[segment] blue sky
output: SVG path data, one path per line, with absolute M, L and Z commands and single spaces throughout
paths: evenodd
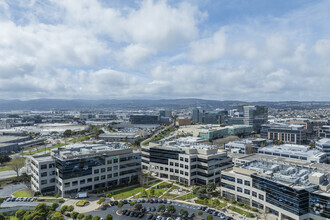
M 32 0 L 0 0 L 0 99 L 64 98 L 69 99 L 113 99 L 200 98 L 222 100 L 243 100 L 250 101 L 267 100 L 271 101 L 282 100 L 321 100 L 330 101 L 330 23 L 330 2 L 311 0 L 290 1 L 240 0 L 209 0 L 165 1 L 147 0 L 143 1 L 65 0 L 36 1 Z

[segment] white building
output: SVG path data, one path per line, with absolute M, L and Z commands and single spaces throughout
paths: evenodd
M 321 139 L 315 142 L 315 148 L 318 150 L 327 154 L 327 158 L 330 158 L 330 138 L 324 138 L 322 139 Z

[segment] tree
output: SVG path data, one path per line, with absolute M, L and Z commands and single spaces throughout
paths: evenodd
M 100 217 L 99 216 L 95 216 L 91 219 L 94 220 L 100 220 Z
M 183 209 L 181 209 L 180 212 L 181 215 L 188 215 L 188 211 Z
M 98 200 L 97 204 L 101 204 L 106 200 L 104 199 L 106 198 L 102 197 Z
M 130 204 L 130 206 L 134 206 L 135 204 L 135 202 L 133 200 Z
M 165 206 L 166 205 L 162 204 L 158 206 L 158 211 L 165 211 Z
M 79 213 L 81 214 L 78 214 L 77 219 L 82 220 L 84 218 L 84 214 L 83 213 Z
M 0 216 L 0 220 L 5 220 L 5 216 L 1 213 Z
M 135 209 L 139 211 L 142 209 L 142 204 L 138 203 L 135 205 Z
M 51 220 L 64 220 L 64 215 L 63 214 L 59 212 L 55 212 L 52 217 Z
M 216 186 L 214 182 L 210 182 L 206 184 L 206 191 L 209 192 L 213 192 L 216 188 Z
M 18 209 L 15 214 L 15 216 L 18 220 L 22 220 L 24 215 L 26 212 L 24 209 Z
M 51 208 L 54 212 L 59 206 L 59 204 L 58 203 L 53 203 L 51 206 Z
M 154 195 L 155 191 L 154 187 L 152 187 L 149 192 L 150 192 L 150 195 Z
M 175 213 L 176 212 L 176 208 L 172 205 L 168 205 L 170 206 L 167 206 L 167 209 L 169 213 Z
M 67 205 L 63 205 L 60 210 L 62 214 L 68 210 L 68 206 Z
M 87 214 L 84 219 L 85 220 L 92 220 L 93 216 L 91 214 Z
M 196 213 L 200 216 L 204 214 L 203 213 L 200 209 L 200 211 L 197 212 L 199 213 Z
M 106 216 L 106 220 L 112 220 L 113 218 L 111 214 L 109 214 Z
M 72 135 L 72 131 L 69 129 L 68 129 L 64 131 L 63 136 L 66 137 L 70 137 Z
M 246 148 L 246 154 L 251 154 L 256 152 L 255 148 L 251 145 L 253 144 L 248 144 L 248 146 Z
M 208 215 L 207 218 L 207 220 L 213 220 L 213 216 L 212 215 Z
M 106 194 L 107 199 L 108 198 L 111 198 L 112 197 L 112 193 L 110 193 Z
M 121 202 L 120 203 L 119 201 L 118 206 L 120 209 L 123 205 L 123 203 Z
M 74 210 L 74 206 L 73 205 L 69 205 L 71 206 L 68 206 L 66 211 L 71 212 Z
M 25 158 L 21 157 L 15 157 L 7 164 L 9 168 L 16 172 L 17 176 L 18 178 L 19 176 L 19 172 L 22 167 L 24 167 L 25 163 Z
M 70 215 L 70 216 L 72 219 L 76 219 L 79 213 L 75 211 L 73 211 Z

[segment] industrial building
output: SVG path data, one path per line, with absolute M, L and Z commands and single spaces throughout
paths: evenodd
M 231 200 L 239 202 L 261 210 L 262 212 L 266 212 L 266 219 L 270 219 L 274 217 L 278 219 L 297 220 L 305 220 L 314 219 L 325 220 L 330 218 L 330 178 L 329 174 L 330 170 L 330 165 L 315 163 L 311 164 L 306 161 L 293 160 L 288 158 L 283 158 L 266 155 L 249 155 L 237 160 L 234 167 L 222 171 L 221 178 L 221 195 Z
M 180 182 L 189 185 L 204 185 L 210 182 L 218 184 L 220 183 L 220 176 L 221 170 L 225 169 L 231 166 L 231 158 L 229 158 L 224 150 L 219 150 L 217 146 L 205 145 L 198 143 L 189 143 L 173 140 L 175 141 L 171 141 L 156 143 L 152 143 L 148 146 L 142 146 L 142 168 L 150 172 L 158 177 Z
M 73 197 L 79 192 L 85 192 L 101 188 L 110 188 L 119 185 L 137 182 L 141 166 L 141 154 L 133 152 L 132 148 L 122 144 L 113 144 L 109 145 L 99 144 L 73 144 L 53 150 L 50 156 L 33 156 L 29 158 L 32 172 L 31 185 L 33 191 L 38 191 L 42 193 L 53 192 L 64 197 Z

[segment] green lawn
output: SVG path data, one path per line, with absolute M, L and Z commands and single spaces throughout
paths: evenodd
M 16 197 L 32 197 L 33 196 L 32 193 L 26 190 L 20 190 L 15 192 L 12 194 Z
M 129 188 L 117 191 L 113 193 L 113 198 L 116 200 L 124 199 L 128 197 L 132 196 L 143 191 L 144 187 L 129 187 Z
M 250 218 L 256 218 L 254 217 L 256 216 L 251 213 L 238 208 L 235 206 L 230 206 L 229 209 L 243 215 L 243 214 Z
M 9 220 L 19 220 L 14 216 L 9 216 Z
M 12 169 L 10 167 L 5 165 L 6 166 L 0 166 L 0 172 L 10 170 Z
M 181 196 L 175 199 L 182 200 L 186 200 L 191 199 L 197 197 L 197 195 L 192 192 L 190 193 L 189 193 L 185 195 Z
M 57 148 L 63 146 L 67 145 L 63 143 L 59 143 L 61 144 L 57 144 L 51 147 L 42 148 L 34 151 L 24 153 L 21 155 L 33 155 L 37 153 L 43 152 L 48 150 Z

